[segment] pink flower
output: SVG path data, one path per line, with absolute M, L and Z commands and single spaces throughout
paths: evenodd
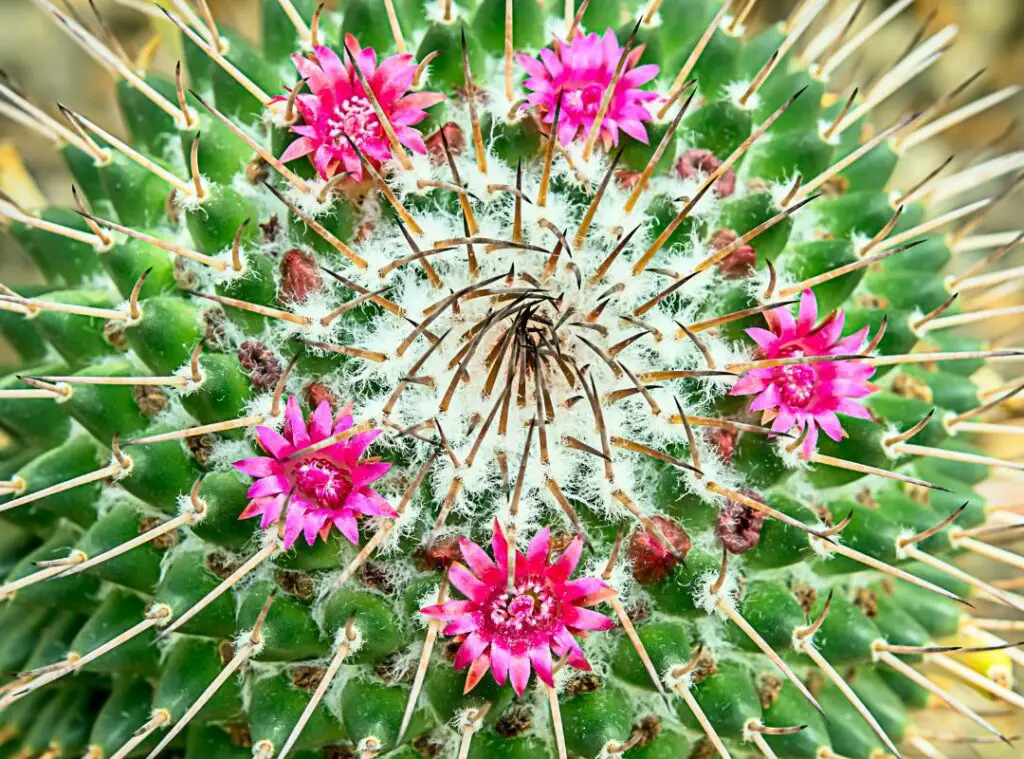
M 764 424 L 771 420 L 773 432 L 784 433 L 796 428 L 800 433 L 807 432 L 803 447 L 803 455 L 807 459 L 816 447 L 819 428 L 835 442 L 846 436 L 836 413 L 863 419 L 872 418 L 866 408 L 856 400 L 874 392 L 869 380 L 875 368 L 854 360 L 845 360 L 754 369 L 745 374 L 732 389 L 731 395 L 757 395 L 748 410 L 763 412 Z M 813 291 L 807 290 L 802 295 L 796 321 L 786 308 L 778 308 L 765 314 L 770 329 L 752 328 L 746 332 L 759 346 L 754 359 L 771 359 L 801 356 L 814 357 L 829 355 L 857 354 L 863 348 L 868 335 L 867 327 L 846 338 L 841 338 L 845 315 L 841 309 L 831 313 L 817 326 L 817 304 Z
M 330 405 L 325 401 L 321 402 L 309 419 L 308 427 L 295 397 L 290 397 L 286 406 L 286 422 L 283 435 L 265 426 L 255 427 L 260 448 L 271 455 L 247 458 L 233 463 L 237 469 L 257 479 L 246 494 L 251 500 L 240 516 L 244 519 L 262 515 L 261 528 L 265 529 L 279 521 L 286 506 L 284 548 L 291 548 L 301 532 L 309 545 L 313 545 L 318 536 L 325 541 L 333 525 L 354 544 L 358 542 L 357 518 L 361 515 L 393 517 L 396 513 L 385 499 L 369 486 L 388 472 L 391 465 L 375 459 L 362 459 L 363 454 L 380 433 L 378 429 L 363 432 L 314 451 L 306 449 L 353 427 L 351 404 L 332 420 Z
M 311 93 L 300 94 L 295 101 L 305 124 L 291 127 L 291 132 L 301 136 L 282 153 L 281 160 L 286 163 L 312 153 L 312 161 L 322 179 L 329 179 L 343 169 L 361 181 L 363 173 L 360 159 L 346 138 L 346 134 L 375 166 L 393 157 L 391 146 L 380 122 L 350 61 L 343 64 L 338 54 L 327 47 L 318 46 L 314 48 L 316 62 L 297 54 L 292 59 L 300 75 L 306 79 Z M 386 59 L 378 68 L 376 52 L 371 48 L 361 49 L 353 35 L 346 35 L 345 42 L 402 145 L 418 153 L 427 153 L 423 137 L 414 127 L 428 116 L 425 110 L 443 100 L 445 96 L 439 93 L 421 92 L 407 94 L 412 85 L 416 67 L 411 55 L 396 55 Z
M 448 622 L 443 634 L 462 638 L 462 644 L 455 658 L 455 669 L 469 668 L 464 692 L 471 691 L 490 668 L 499 686 L 509 680 L 520 698 L 526 690 L 532 666 L 542 682 L 553 687 L 552 649 L 558 657 L 568 654 L 568 664 L 587 671 L 590 667 L 573 635 L 593 631 L 605 631 L 614 626 L 613 620 L 586 608 L 616 595 L 615 591 L 598 578 L 591 577 L 569 580 L 581 558 L 583 541 L 577 536 L 554 563 L 549 563 L 550 529 L 546 528 L 534 537 L 525 556 L 517 552 L 514 589 L 508 593 L 507 542 L 496 520 L 492 542 L 493 561 L 480 546 L 467 539 L 460 539 L 460 550 L 469 568 L 457 562 L 451 565 L 449 580 L 466 598 L 420 609 L 422 614 Z
M 594 33 L 577 36 L 570 44 L 559 39 L 554 49 L 541 49 L 539 60 L 521 54 L 516 57 L 529 76 L 524 85 L 533 92 L 527 98 L 527 107 L 544 106 L 544 122 L 552 124 L 559 94 L 563 92 L 558 131 L 559 142 L 566 146 L 582 131 L 583 139 L 589 134 L 601 105 L 605 91 L 612 79 L 623 51 L 613 31 L 608 28 L 603 36 Z M 619 130 L 644 143 L 648 143 L 647 131 L 643 124 L 653 118 L 644 104 L 657 99 L 658 94 L 639 89 L 658 75 L 659 67 L 653 64 L 636 66 L 644 51 L 641 45 L 629 54 L 623 75 L 618 82 L 608 111 L 601 125 L 601 136 L 606 150 L 619 143 Z

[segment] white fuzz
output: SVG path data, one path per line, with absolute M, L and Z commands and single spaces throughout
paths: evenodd
M 740 590 L 739 582 L 738 561 L 731 561 L 727 567 L 725 579 L 717 593 L 713 591 L 712 586 L 719 580 L 719 569 L 706 571 L 695 581 L 694 600 L 694 605 L 710 615 L 716 613 L 717 603 L 722 600 L 732 603 Z
M 760 106 L 761 99 L 759 94 L 755 93 L 747 99 L 745 103 L 741 102 L 741 99 L 753 82 L 746 80 L 737 80 L 726 85 L 725 90 L 725 99 L 729 100 L 739 108 L 743 110 L 753 112 L 757 110 Z
M 187 194 L 180 192 L 175 193 L 174 200 L 175 204 L 185 212 L 191 212 L 202 211 L 202 204 L 210 197 L 209 190 L 211 183 L 207 176 L 200 174 L 200 181 L 202 186 L 207 189 L 207 194 L 203 197 L 198 197 L 194 192 Z M 202 215 L 206 216 L 204 211 Z
M 454 729 L 461 733 L 468 729 L 475 733 L 479 731 L 483 726 L 483 721 L 476 718 L 479 710 L 475 708 L 459 709 L 453 718 L 451 723 Z
M 354 623 L 351 628 L 352 638 L 349 638 L 348 631 L 345 626 L 338 630 L 334 639 L 334 649 L 336 650 L 343 645 L 348 645 L 349 649 L 349 655 L 357 653 L 362 647 L 364 643 L 364 638 L 360 629 Z
M 494 495 L 515 487 L 531 421 L 534 426 L 516 519 L 520 537 L 552 518 L 550 512 L 561 513 L 546 484 L 552 478 L 568 497 L 581 500 L 603 516 L 625 516 L 615 492 L 640 493 L 650 467 L 641 454 L 611 448 L 613 479 L 608 481 L 601 458 L 565 445 L 572 438 L 600 450 L 594 414 L 576 375 L 569 382 L 549 349 L 542 378 L 554 417 L 543 414 L 547 462 L 541 463 L 541 427 L 537 423 L 537 379 L 531 367 L 520 392 L 521 365 L 513 381 L 506 429 L 500 429 L 511 351 L 499 352 L 516 319 L 512 316 L 491 324 L 467 361 L 463 381 L 452 383 L 481 324 L 516 298 L 542 289 L 534 313 L 559 326 L 560 351 L 573 365 L 586 368 L 587 385 L 594 382 L 608 439 L 622 438 L 659 450 L 668 442 L 685 442 L 683 426 L 668 424 L 677 397 L 685 397 L 674 381 L 647 382 L 657 413 L 617 364 L 620 360 L 637 377 L 656 372 L 704 368 L 703 356 L 675 325 L 675 320 L 694 321 L 707 315 L 716 277 L 705 273 L 639 316 L 657 335 L 626 319 L 673 282 L 661 273 L 632 274 L 632 263 L 653 241 L 642 228 L 598 282 L 589 281 L 625 230 L 618 227 L 621 215 L 607 210 L 623 205 L 628 194 L 611 181 L 588 235 L 580 246 L 573 239 L 590 201 L 552 188 L 545 207 L 522 203 L 524 244 L 543 247 L 543 251 L 473 247 L 479 271 L 471 274 L 465 245 L 433 255 L 428 259 L 445 285 L 440 291 L 429 282 L 417 261 L 401 266 L 381 279 L 380 268 L 410 251 L 397 226 L 380 224 L 356 251 L 370 263 L 368 269 L 345 272 L 370 290 L 389 285 L 388 297 L 401 305 L 413 323 L 428 320 L 431 334 L 447 336 L 418 369 L 415 365 L 433 344 L 422 335 L 400 349 L 414 328 L 386 312 L 365 325 L 350 325 L 352 345 L 386 354 L 387 361 L 356 363 L 344 384 L 363 415 L 406 429 L 437 418 L 453 447 L 458 466 L 443 455 L 431 475 L 431 485 L 440 500 L 457 477 L 464 484 L 454 510 L 485 520 L 508 517 L 511 499 Z M 487 184 L 515 184 L 515 170 L 493 156 L 486 176 L 480 173 L 469 146 L 456 160 L 462 181 L 479 199 L 472 202 L 482 238 L 510 240 L 515 197 L 507 193 L 488 193 Z M 438 207 L 427 213 L 413 213 L 425 233 L 416 241 L 422 250 L 465 235 L 462 216 Z M 708 252 L 693 238 L 680 247 L 661 250 L 652 265 L 685 273 Z M 700 393 L 687 412 L 698 414 L 732 385 L 729 377 L 687 382 L 688 394 Z M 448 293 L 464 291 L 488 279 L 491 292 L 514 289 L 505 301 L 489 297 L 465 299 L 439 310 Z M 701 337 L 721 365 L 748 357 L 706 332 Z M 669 198 L 695 193 L 703 177 L 660 179 Z M 415 179 L 451 181 L 449 168 L 418 159 Z M 599 152 L 584 168 L 581 154 L 577 168 L 600 181 L 608 167 L 608 158 Z M 540 166 L 524 170 L 523 191 L 535 199 L 541 183 Z M 407 383 L 396 403 L 390 397 L 414 369 L 433 384 Z M 694 212 L 715 215 L 720 200 L 709 191 Z M 318 320 L 332 300 L 326 296 L 323 304 L 307 301 L 301 312 Z M 563 183 L 576 181 L 564 158 L 555 156 L 556 175 Z M 559 238 L 554 229 L 561 231 L 570 245 L 552 259 Z M 632 496 L 643 513 L 655 513 L 647 499 Z M 720 482 L 728 479 L 709 453 L 707 458 Z M 414 181 L 398 187 L 400 197 L 416 190 Z M 490 381 L 493 357 L 501 355 L 501 368 Z M 495 416 L 481 442 L 478 436 L 492 410 Z M 502 481 L 500 460 L 507 462 L 507 480 Z M 422 443 L 413 443 L 419 457 L 426 453 Z M 612 392 L 627 393 L 616 401 L 608 398 Z M 616 361 L 614 372 L 605 359 Z M 510 285 L 504 275 L 515 273 Z

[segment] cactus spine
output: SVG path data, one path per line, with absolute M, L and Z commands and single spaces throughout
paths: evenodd
M 1024 598 L 962 567 L 965 553 L 1020 570 L 1024 559 L 998 543 L 1019 518 L 984 499 L 978 486 L 993 472 L 1024 468 L 978 448 L 1021 387 L 978 384 L 991 363 L 1020 360 L 1024 352 L 980 342 L 959 328 L 1022 312 L 974 296 L 1020 280 L 1019 270 L 995 268 L 1022 235 L 980 231 L 1019 155 L 920 172 L 917 186 L 893 185 L 895 166 L 924 141 L 1016 94 L 1008 89 L 959 106 L 970 79 L 932 107 L 891 124 L 872 125 L 875 108 L 941 57 L 957 30 L 929 31 L 873 82 L 846 82 L 859 49 L 912 3 L 906 0 L 869 19 L 859 3 L 797 2 L 788 18 L 755 33 L 746 27 L 757 1 L 348 0 L 339 11 L 302 0 L 263 0 L 259 45 L 218 23 L 205 0 L 137 8 L 180 33 L 181 60 L 171 76 L 138 69 L 105 28 L 46 0 L 32 1 L 115 78 L 124 131 L 62 106 L 58 117 L 3 82 L 3 112 L 57 143 L 73 180 L 76 208 L 25 208 L 16 197 L 0 196 L 0 217 L 47 281 L 41 286 L 2 285 L 0 329 L 22 362 L 0 382 L 0 600 L 0 757 L 157 757 L 634 757 L 761 755 L 783 759 L 872 759 L 910 749 L 938 758 L 948 742 L 1008 738 L 977 709 L 969 688 L 1021 710 L 1012 679 L 1022 622 L 986 619 L 987 604 L 1019 617 Z M 948 734 L 929 734 L 914 716 L 940 702 L 951 709 Z M 993 198 L 969 204 L 962 196 L 984 183 Z

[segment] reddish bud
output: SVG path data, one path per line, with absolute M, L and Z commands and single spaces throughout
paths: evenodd
M 325 400 L 333 411 L 338 411 L 337 400 L 333 393 L 325 386 L 317 382 L 312 382 L 304 388 L 304 399 L 307 406 L 311 409 L 316 409 Z
M 708 150 L 698 148 L 694 148 L 684 152 L 677 162 L 675 169 L 680 178 L 687 179 L 695 176 L 698 172 L 706 176 L 710 175 L 722 166 L 722 161 Z M 735 192 L 736 184 L 736 176 L 734 170 L 730 169 L 714 184 L 713 191 L 720 198 L 731 196 Z
M 756 251 L 749 245 L 743 244 L 724 259 L 718 263 L 717 268 L 727 279 L 739 279 L 750 275 L 756 267 Z M 733 244 L 740 236 L 732 230 L 724 228 L 718 230 L 711 239 L 709 246 L 713 251 L 719 251 Z
M 441 134 L 442 130 L 452 155 L 456 156 L 463 152 L 465 145 L 465 136 L 461 127 L 456 122 L 448 122 L 439 130 L 431 134 L 425 141 L 428 152 L 432 162 L 437 166 L 444 165 L 447 161 Z
M 737 437 L 736 431 L 720 428 L 711 428 L 709 432 L 706 434 L 706 438 L 721 458 L 726 463 L 731 463 L 735 452 Z
M 662 516 L 655 516 L 651 520 L 661 533 L 659 535 L 646 528 L 638 528 L 632 535 L 627 550 L 627 555 L 631 562 L 633 575 L 640 584 L 646 585 L 662 581 L 674 570 L 679 560 L 677 556 L 684 559 L 692 544 L 685 530 L 673 520 Z M 670 544 L 676 555 L 669 551 L 662 538 Z
M 634 189 L 642 176 L 642 172 L 633 171 L 625 169 L 616 171 L 615 176 L 616 183 L 623 191 L 630 191 Z
M 428 545 L 422 546 L 416 551 L 415 558 L 417 565 L 425 571 L 434 570 L 447 571 L 453 562 L 462 561 L 458 538 L 454 537 L 445 537 L 434 541 Z
M 269 391 L 275 387 L 282 373 L 282 367 L 276 355 L 263 343 L 253 340 L 246 340 L 238 347 L 237 356 L 240 364 L 249 376 L 254 388 L 261 391 Z
M 299 249 L 291 249 L 283 255 L 280 267 L 281 274 L 280 291 L 280 296 L 283 301 L 304 302 L 311 294 L 321 291 L 323 284 L 319 265 L 314 255 Z
M 751 508 L 746 505 L 730 499 L 721 508 L 718 515 L 716 527 L 717 535 L 728 552 L 736 554 L 746 553 L 758 545 L 766 515 L 762 512 Z M 763 498 L 756 491 L 742 488 L 739 492 L 751 499 L 761 502 Z

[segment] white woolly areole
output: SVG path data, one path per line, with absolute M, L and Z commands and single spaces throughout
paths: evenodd
M 178 392 L 184 396 L 192 395 L 200 390 L 205 382 L 206 377 L 201 362 L 197 362 L 197 373 L 199 378 L 197 381 L 193 376 L 190 358 L 180 367 L 172 373 L 172 376 L 184 379 L 185 383 L 181 386 L 177 387 Z
M 348 646 L 348 656 L 355 654 L 361 649 L 364 643 L 364 638 L 362 632 L 356 624 L 351 624 L 351 637 L 349 637 L 349 630 L 347 625 L 340 628 L 337 632 L 334 639 L 334 650 L 336 651 L 343 646 Z
M 679 673 L 687 668 L 686 662 L 679 662 L 668 666 L 662 676 L 662 681 L 666 688 L 672 691 L 676 691 L 681 687 L 688 690 L 692 684 L 692 672 Z
M 719 579 L 720 574 L 718 569 L 706 571 L 695 581 L 694 604 L 708 614 L 720 614 L 717 606 L 720 600 L 732 604 L 738 595 L 740 589 L 739 582 L 740 575 L 736 562 L 732 562 L 727 566 L 724 581 L 716 593 L 712 588 Z
M 752 82 L 748 80 L 737 80 L 726 85 L 725 90 L 725 98 L 731 101 L 735 105 L 742 110 L 753 112 L 757 110 L 760 106 L 761 99 L 759 94 L 755 93 L 749 97 L 744 103 L 740 100 L 749 88 Z
M 476 718 L 480 711 L 477 708 L 459 709 L 453 718 L 451 723 L 454 729 L 461 733 L 468 730 L 475 734 L 483 727 L 483 720 Z

